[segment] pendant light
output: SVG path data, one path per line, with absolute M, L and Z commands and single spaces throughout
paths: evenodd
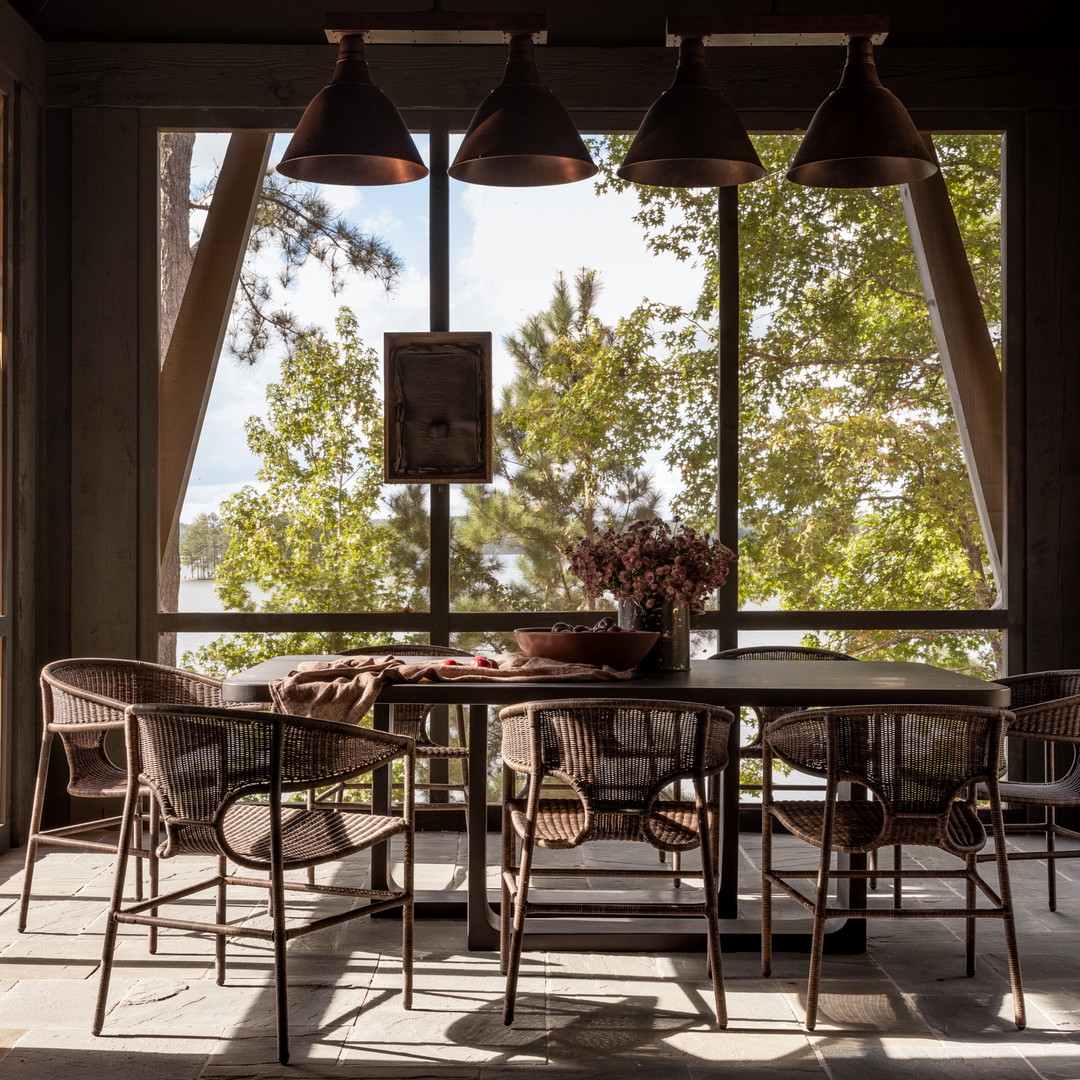
M 448 173 L 453 179 L 480 185 L 506 187 L 526 187 L 565 184 L 590 178 L 598 172 L 570 115 L 550 90 L 541 85 L 534 58 L 532 37 L 528 34 L 515 34 L 510 38 L 507 62 L 502 83 L 491 91 L 476 111 Z
M 349 32 L 341 37 L 333 81 L 316 95 L 304 113 L 276 170 L 290 178 L 324 184 L 374 186 L 409 182 L 423 178 L 429 173 L 400 114 L 386 95 L 371 82 L 365 57 L 363 35 Z
M 818 107 L 786 175 L 790 181 L 807 186 L 844 188 L 892 185 L 915 182 L 933 175 L 938 169 L 905 107 L 878 79 L 870 38 L 854 35 L 847 44 L 847 59 L 839 87 Z
M 701 38 L 680 38 L 679 61 L 672 85 L 650 107 L 617 174 L 621 178 L 645 185 L 676 188 L 725 187 L 746 183 L 762 177 L 766 172 L 734 108 L 720 90 L 713 85 L 705 60 L 705 47 Z

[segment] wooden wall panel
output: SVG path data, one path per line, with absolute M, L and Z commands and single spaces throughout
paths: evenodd
M 1080 209 L 1076 179 L 1080 171 L 1080 114 L 1073 112 L 1033 113 L 1029 116 L 1027 144 L 1025 253 L 1026 257 L 1026 410 L 1026 577 L 1027 671 L 1080 666 L 1080 457 L 1080 235 Z
M 330 45 L 223 45 L 79 43 L 55 42 L 48 49 L 49 105 L 78 106 L 301 109 L 332 76 L 337 47 Z M 981 49 L 883 48 L 875 56 L 882 81 L 909 109 L 1058 107 L 1076 97 L 1075 69 L 1080 50 L 1073 48 Z M 400 108 L 463 111 L 466 120 L 486 93 L 502 79 L 506 53 L 490 46 L 379 46 L 368 50 L 372 78 Z M 571 111 L 602 107 L 643 112 L 672 81 L 675 50 L 664 48 L 596 48 L 545 46 L 536 53 L 541 79 Z M 717 81 L 736 108 L 754 110 L 814 108 L 838 83 L 844 60 L 840 48 L 709 48 L 706 57 Z
M 40 737 L 37 674 L 39 664 L 40 597 L 33 586 L 38 577 L 43 497 L 39 481 L 41 437 L 39 418 L 42 341 L 42 149 L 45 43 L 5 4 L 0 4 L 0 83 L 6 91 L 10 139 L 7 145 L 7 197 L 11 200 L 5 242 L 4 288 L 8 302 L 4 347 L 5 384 L 7 481 L 10 485 L 4 509 L 10 591 L 5 590 L 4 714 L 0 746 L 0 851 L 8 840 L 16 845 L 23 843 Z
M 71 650 L 73 655 L 135 656 L 137 647 L 138 373 L 138 193 L 137 118 L 134 110 L 77 109 L 72 112 L 71 267 Z

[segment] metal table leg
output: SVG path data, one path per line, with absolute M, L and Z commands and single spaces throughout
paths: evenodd
M 499 946 L 498 924 L 487 895 L 487 794 L 488 764 L 487 760 L 488 706 L 470 705 L 468 710 L 469 784 L 468 794 L 467 863 L 467 943 L 469 949 L 485 951 L 497 950 Z

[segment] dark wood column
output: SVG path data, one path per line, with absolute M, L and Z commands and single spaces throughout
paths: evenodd
M 1028 649 L 1023 668 L 1030 671 L 1080 666 L 1080 301 L 1080 202 L 1077 198 L 1077 179 L 1080 174 L 1080 112 L 1030 112 L 1026 144 L 1025 197 L 1025 281 L 1024 297 L 1025 361 L 1024 444 L 1026 495 L 1025 616 Z

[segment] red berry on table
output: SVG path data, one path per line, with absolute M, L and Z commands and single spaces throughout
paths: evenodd
M 485 656 L 476 656 L 471 660 L 471 664 L 480 668 L 492 668 L 496 666 L 495 662 Z
M 457 661 L 451 658 L 452 659 L 446 659 L 442 662 L 444 666 L 445 665 L 456 665 Z

